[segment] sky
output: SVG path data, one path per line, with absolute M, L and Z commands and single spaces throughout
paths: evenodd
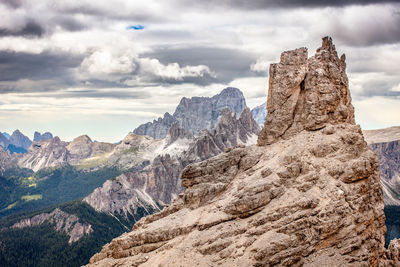
M 52 0 L 1 0 L 0 5 L 0 131 L 11 132 L 17 128 L 32 139 L 34 131 L 49 131 L 67 141 L 86 133 L 94 140 L 116 142 L 139 125 L 157 118 L 167 112 L 172 113 L 182 97 L 213 96 L 229 85 L 243 90 L 248 106 L 252 108 L 266 102 L 269 64 L 278 61 L 281 52 L 301 47 L 308 47 L 310 57 L 320 45 L 322 37 L 331 35 L 339 54 L 345 53 L 351 93 L 356 114 L 356 121 L 364 130 L 400 125 L 400 1 L 370 0 L 330 0 L 326 1 L 308 0 L 231 0 L 211 1 L 167 0 L 163 1 L 97 0 L 60 1 Z

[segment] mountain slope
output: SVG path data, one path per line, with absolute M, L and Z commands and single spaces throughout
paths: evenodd
M 384 247 L 385 222 L 377 158 L 365 143 L 360 127 L 355 125 L 345 69 L 344 56 L 339 59 L 331 39 L 326 37 L 315 55 L 309 59 L 305 48 L 283 52 L 280 63 L 271 65 L 268 103 L 273 102 L 264 127 L 258 138 L 258 146 L 238 147 L 225 153 L 202 162 L 187 166 L 182 173 L 182 185 L 186 187 L 185 193 L 171 205 L 159 213 L 146 217 L 136 224 L 132 232 L 124 234 L 103 247 L 102 251 L 91 258 L 89 266 L 215 266 L 303 266 L 379 266 L 398 266 L 398 243 L 392 241 L 388 254 Z M 325 94 L 320 94 L 323 86 Z
M 236 118 L 236 114 L 230 112 L 227 108 L 222 111 L 220 119 L 216 127 L 210 130 L 203 130 L 198 136 L 194 137 L 184 129 L 178 127 L 178 123 L 174 123 L 170 129 L 167 137 L 163 140 L 164 144 L 161 150 L 152 152 L 156 155 L 147 165 L 139 166 L 133 170 L 125 173 L 112 180 L 106 181 L 101 188 L 97 188 L 94 192 L 87 196 L 84 200 L 96 210 L 110 214 L 138 219 L 137 210 L 145 210 L 147 215 L 159 211 L 161 207 L 170 203 L 184 190 L 181 186 L 179 177 L 181 172 L 186 165 L 206 159 L 221 153 L 228 148 L 240 144 L 254 144 L 256 141 L 256 137 L 260 129 L 257 123 L 254 121 L 248 108 L 244 110 L 239 118 Z
M 209 129 L 218 122 L 218 119 L 223 109 L 227 107 L 239 115 L 246 106 L 246 103 L 242 92 L 236 88 L 229 87 L 222 90 L 221 93 L 210 98 L 208 97 L 202 97 L 182 98 L 173 115 L 166 113 L 163 118 L 157 118 L 159 119 L 139 126 L 133 132 L 140 135 L 147 135 L 157 139 L 166 137 L 168 130 L 174 122 L 178 122 L 179 126 L 184 129 L 193 134 L 197 134 L 204 129 Z

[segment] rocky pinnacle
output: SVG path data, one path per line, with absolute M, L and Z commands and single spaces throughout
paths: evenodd
M 258 145 L 266 145 L 271 144 L 280 139 L 286 139 L 303 130 L 312 131 L 324 128 L 328 124 L 350 123 L 354 125 L 354 111 L 351 102 L 351 98 L 348 86 L 348 79 L 346 73 L 345 55 L 344 54 L 339 58 L 335 48 L 330 37 L 324 37 L 322 41 L 322 45 L 313 57 L 308 58 L 308 52 L 307 48 L 300 48 L 290 51 L 282 52 L 279 64 L 271 64 L 270 69 L 269 87 L 267 105 L 268 113 L 264 127 L 259 136 L 258 141 Z

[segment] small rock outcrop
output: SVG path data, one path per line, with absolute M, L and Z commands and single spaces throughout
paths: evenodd
M 93 230 L 91 224 L 79 223 L 79 218 L 75 215 L 67 213 L 57 208 L 49 213 L 42 213 L 29 218 L 24 219 L 14 224 L 9 228 L 21 228 L 30 227 L 42 224 L 46 222 L 53 224 L 56 231 L 61 232 L 66 234 L 70 237 L 69 242 L 70 244 L 81 239 L 85 235 L 90 234 Z
M 307 48 L 301 48 L 291 51 L 287 51 L 281 54 L 280 62 L 275 64 L 271 64 L 269 74 L 269 86 L 267 106 L 268 114 L 265 122 L 265 126 L 259 135 L 258 144 L 263 145 L 271 144 L 281 139 L 286 139 L 303 130 L 307 130 L 312 131 L 324 128 L 327 124 L 354 123 L 354 113 L 350 93 L 348 87 L 348 79 L 346 73 L 346 69 L 345 56 L 343 55 L 339 58 L 335 48 L 330 37 L 324 37 L 322 45 L 313 57 L 308 58 L 308 52 Z
M 42 134 L 36 131 L 35 130 L 34 137 L 33 141 L 35 142 L 39 142 L 43 140 L 49 140 L 53 138 L 53 137 L 52 133 L 48 132 L 46 132 Z
M 136 128 L 133 132 L 140 135 L 147 135 L 157 139 L 165 138 L 167 135 L 169 130 L 173 123 L 177 122 L 180 128 L 182 128 L 191 133 L 197 135 L 202 129 L 211 129 L 213 125 L 216 125 L 223 109 L 228 108 L 240 115 L 244 108 L 246 108 L 246 103 L 242 92 L 236 88 L 229 87 L 224 89 L 218 94 L 210 98 L 208 97 L 202 97 L 182 98 L 173 115 L 165 113 L 164 117 L 154 121 L 143 124 Z
M 213 158 L 187 166 L 182 173 L 182 185 L 187 189 L 172 205 L 157 213 L 144 218 L 135 225 L 133 231 L 122 235 L 103 247 L 102 251 L 90 258 L 90 266 L 393 266 L 398 262 L 399 242 L 393 240 L 387 252 L 384 247 L 385 221 L 377 158 L 376 154 L 369 149 L 359 126 L 354 125 L 353 111 L 344 70 L 344 57 L 339 59 L 330 38 L 324 38 L 322 46 L 314 57 L 308 60 L 305 48 L 282 53 L 281 63 L 272 66 L 268 102 L 268 115 L 264 130 L 259 136 L 259 146 L 239 146 Z

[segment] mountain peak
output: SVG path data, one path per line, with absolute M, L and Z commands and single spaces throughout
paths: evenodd
M 269 88 L 267 104 L 268 115 L 265 122 L 265 126 L 259 136 L 258 145 L 265 145 L 273 143 L 280 139 L 286 139 L 304 130 L 312 131 L 324 128 L 329 124 L 334 124 L 347 123 L 354 124 L 354 111 L 351 103 L 351 99 L 346 72 L 346 66 L 344 56 L 339 58 L 335 48 L 330 37 L 325 37 L 322 42 L 322 46 L 318 48 L 316 53 L 313 57 L 308 58 L 307 48 L 300 48 L 282 53 L 280 62 L 270 66 L 270 73 Z
M 178 126 L 193 134 L 197 135 L 202 129 L 211 129 L 212 125 L 217 124 L 222 111 L 225 107 L 239 115 L 247 105 L 242 92 L 238 89 L 233 87 L 227 87 L 218 94 L 211 97 L 194 97 L 190 98 L 184 97 L 181 99 L 172 116 L 165 114 L 164 117 L 141 125 L 132 132 L 142 135 L 147 135 L 157 139 L 163 138 L 167 136 L 168 130 L 174 122 L 178 122 Z

